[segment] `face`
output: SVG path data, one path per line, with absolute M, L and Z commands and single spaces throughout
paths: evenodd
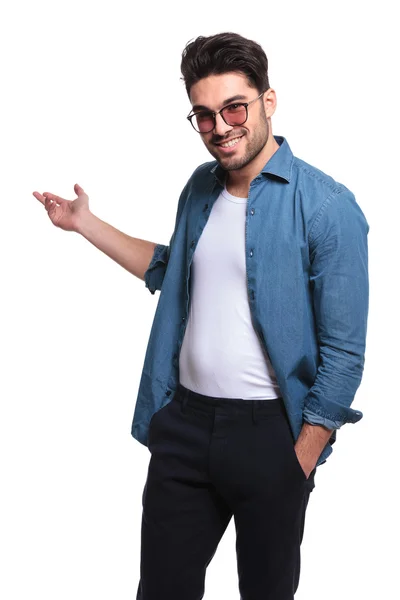
M 208 150 L 224 169 L 228 171 L 242 169 L 257 157 L 266 145 L 269 138 L 270 129 L 266 110 L 267 102 L 265 94 L 248 106 L 248 117 L 245 123 L 239 126 L 233 126 L 226 124 L 219 113 L 216 117 L 216 126 L 211 132 L 199 134 Z M 220 75 L 212 75 L 202 79 L 192 86 L 190 93 L 190 97 L 193 108 L 192 112 L 203 110 L 219 111 L 223 107 L 235 102 L 249 102 L 259 95 L 258 89 L 250 86 L 246 76 L 240 73 L 227 73 Z M 225 146 L 228 141 L 234 141 L 233 145 Z

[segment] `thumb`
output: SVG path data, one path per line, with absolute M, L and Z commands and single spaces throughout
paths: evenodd
M 84 193 L 84 192 L 83 188 L 76 183 L 74 186 L 74 190 L 75 192 L 78 196 L 83 193 Z

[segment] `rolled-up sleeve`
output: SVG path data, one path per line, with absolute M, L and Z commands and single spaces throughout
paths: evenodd
M 152 259 L 144 275 L 145 287 L 148 288 L 151 293 L 154 294 L 156 290 L 161 290 L 162 283 L 164 278 L 169 256 L 169 246 L 158 244 L 155 247 Z
M 338 429 L 345 423 L 354 423 L 362 419 L 363 413 L 350 407 L 361 381 L 364 367 L 367 325 L 369 288 L 368 279 L 368 254 L 367 237 L 369 226 L 364 215 L 351 192 L 345 188 L 331 194 L 325 201 L 319 211 L 310 230 L 309 240 L 311 268 L 310 281 L 319 349 L 319 363 L 315 380 L 306 397 L 302 416 L 308 423 L 322 425 L 330 429 Z

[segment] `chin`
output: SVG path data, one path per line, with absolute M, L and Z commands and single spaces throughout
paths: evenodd
M 227 158 L 225 159 L 219 160 L 217 159 L 219 163 L 225 170 L 230 171 L 237 170 L 241 169 L 247 165 L 250 161 L 246 161 L 245 159 L 236 158 L 232 159 Z

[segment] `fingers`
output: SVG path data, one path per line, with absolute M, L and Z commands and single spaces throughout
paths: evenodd
M 50 200 L 59 204 L 60 204 L 66 200 L 54 194 L 46 192 L 44 192 L 43 195 L 44 196 Z
M 44 192 L 43 195 L 36 191 L 32 193 L 37 200 L 39 200 L 42 204 L 46 205 L 46 198 L 47 198 L 52 201 L 50 205 L 54 203 L 61 204 L 61 203 L 66 201 L 66 200 L 54 194 L 48 192 Z M 77 195 L 83 194 L 85 193 L 83 189 L 80 185 L 76 183 L 74 186 L 74 190 Z
M 45 191 L 43 195 L 38 192 L 33 192 L 33 194 L 41 203 L 45 205 L 46 209 L 48 209 L 52 207 L 53 206 L 60 205 L 63 200 L 57 196 L 50 194 L 46 192 Z
M 45 204 L 45 197 L 41 194 L 40 193 L 35 191 L 34 193 L 33 191 L 33 196 L 43 204 Z
M 56 207 L 56 206 L 61 204 L 62 200 L 63 199 L 59 199 L 59 201 L 56 200 L 58 197 L 52 194 L 50 194 L 46 192 L 44 192 L 43 197 L 44 195 L 45 199 L 44 205 L 47 211 L 51 210 L 51 209 Z
M 65 200 L 57 195 L 46 192 L 43 193 L 43 195 L 38 192 L 34 191 L 36 192 L 33 192 L 34 197 L 40 201 L 45 207 L 48 211 L 51 207 L 58 205 L 61 205 Z
M 53 209 L 58 206 L 64 206 L 64 208 L 67 203 L 69 205 L 72 201 L 67 200 L 55 194 L 47 192 L 40 194 L 38 191 L 33 192 L 33 196 L 44 205 L 47 211 Z M 74 190 L 78 197 L 83 195 L 86 196 L 86 194 L 83 189 L 77 182 L 74 186 Z
M 47 195 L 45 202 L 45 207 L 48 211 L 53 208 L 60 205 L 62 203 L 60 202 L 57 203 L 52 197 L 48 196 Z

